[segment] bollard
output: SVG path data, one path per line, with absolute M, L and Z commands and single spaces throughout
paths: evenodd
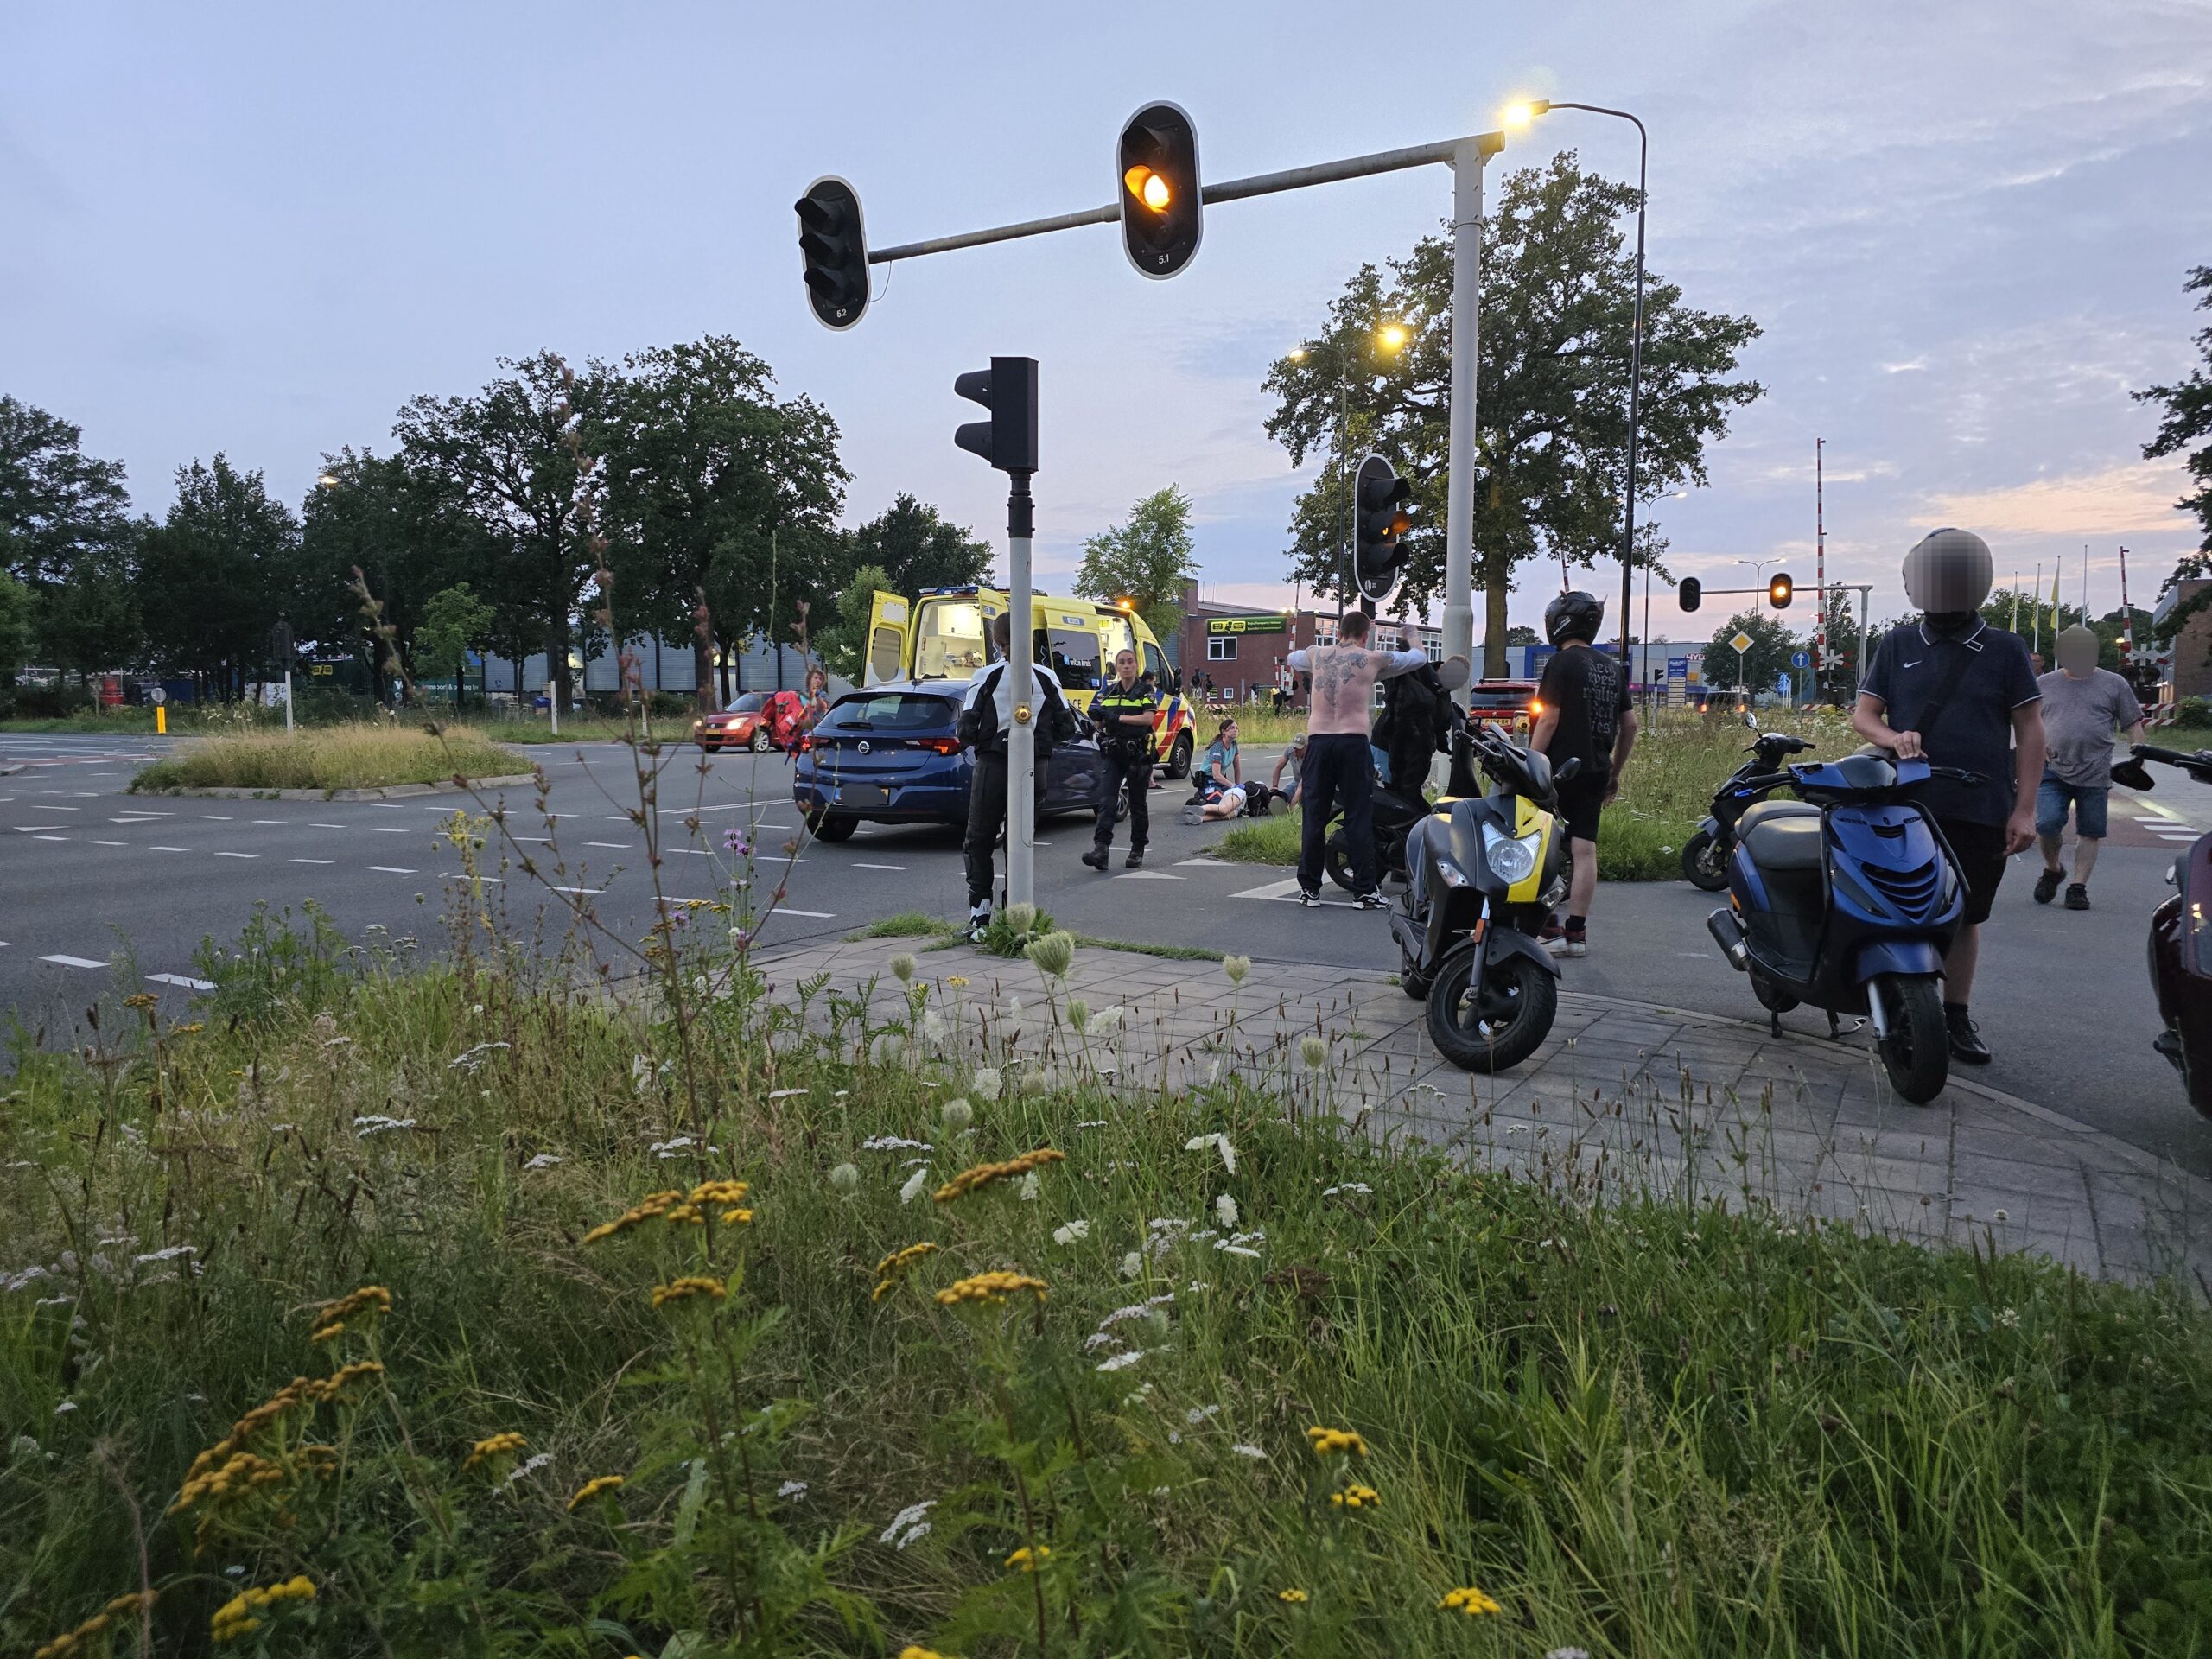
M 156 709 L 156 734 L 166 735 L 166 706 L 157 704 Z

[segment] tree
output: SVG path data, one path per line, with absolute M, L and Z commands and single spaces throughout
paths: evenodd
M 901 493 L 885 513 L 845 534 L 846 572 L 873 567 L 880 571 L 884 590 L 911 597 L 926 588 L 981 584 L 988 579 L 995 555 L 992 547 L 967 530 L 944 520 L 934 505 L 921 503 L 912 493 Z M 849 576 L 841 584 L 840 594 L 849 591 L 855 582 Z
M 401 410 L 394 429 L 404 463 L 442 477 L 485 535 L 502 550 L 496 584 L 487 580 L 486 597 L 497 607 L 524 620 L 545 645 L 555 695 L 567 703 L 573 695 L 569 655 L 581 597 L 597 558 L 583 530 L 582 497 L 592 483 L 578 435 L 579 406 L 594 401 L 599 388 L 581 382 L 558 354 L 548 351 L 524 359 L 499 359 L 508 377 L 489 382 L 475 397 L 416 397 Z
M 1077 593 L 1102 600 L 1130 599 L 1158 639 L 1171 639 L 1183 617 L 1180 598 L 1184 584 L 1197 575 L 1193 542 L 1189 525 L 1192 501 L 1173 483 L 1135 503 L 1126 523 L 1089 537 L 1075 584 Z
M 148 527 L 142 535 L 137 583 L 149 645 L 159 661 L 213 682 L 224 697 L 233 696 L 247 671 L 267 664 L 269 632 L 296 585 L 299 528 L 289 508 L 269 496 L 260 472 L 240 473 L 219 452 L 210 467 L 196 461 L 176 473 L 176 499 L 162 525 Z
M 13 685 L 16 669 L 25 662 L 30 653 L 32 635 L 33 593 L 28 585 L 0 569 L 0 690 Z
M 79 559 L 112 550 L 127 535 L 124 464 L 84 455 L 80 428 L 9 396 L 0 395 L 0 570 L 8 570 L 36 589 L 64 582 Z
M 465 701 L 466 654 L 470 650 L 489 648 L 496 618 L 493 607 L 476 597 L 465 580 L 434 594 L 424 603 L 414 632 L 414 657 L 420 677 L 442 677 L 449 666 L 454 674 L 456 708 Z
M 1531 646 L 1541 643 L 1537 632 L 1533 626 L 1516 626 L 1507 629 L 1506 642 L 1507 646 Z
M 2133 394 L 2136 401 L 2164 404 L 2164 415 L 2155 437 L 2142 448 L 2145 458 L 2158 459 L 2188 450 L 2185 466 L 2198 487 L 2176 503 L 2177 509 L 2195 514 L 2203 530 L 2201 550 L 2212 556 L 2212 327 L 2206 327 L 2192 337 L 2201 360 L 2183 380 L 2173 385 L 2155 386 Z M 2197 309 L 2212 309 L 2212 265 L 2194 267 L 2184 282 L 2183 292 L 2202 292 Z
M 1755 692 L 1773 690 L 1782 674 L 1789 671 L 1789 657 L 1802 644 L 1785 625 L 1766 613 L 1748 612 L 1736 615 L 1721 626 L 1703 651 L 1701 671 L 1704 685 L 1727 690 L 1741 685 Z M 1740 657 L 1730 642 L 1740 632 L 1754 642 Z
M 690 634 L 702 708 L 715 706 L 709 640 L 695 627 L 695 612 L 703 594 L 715 642 L 726 647 L 794 616 L 798 600 L 827 601 L 834 591 L 835 521 L 849 476 L 838 455 L 839 429 L 826 410 L 805 396 L 778 400 L 769 365 L 728 336 L 710 336 L 699 341 L 642 352 L 625 358 L 620 373 L 595 365 L 588 436 L 606 458 L 608 525 L 620 613 L 617 627 L 649 626 L 664 635 Z
M 65 579 L 35 589 L 34 628 L 35 648 L 42 659 L 64 674 L 74 674 L 79 680 L 138 659 L 144 647 L 140 582 L 135 551 L 156 529 L 149 521 L 124 533 L 115 545 L 96 551 L 78 553 Z
M 2058 631 L 2086 621 L 2086 613 L 2080 606 L 2051 602 L 2047 588 L 2041 593 L 2005 588 L 1994 590 L 1979 609 L 1983 620 L 1991 626 L 2015 632 L 2042 653 L 2047 664 L 2056 661 L 2052 644 Z
M 1507 177 L 1484 231 L 1475 469 L 1471 488 L 1477 581 L 1485 593 L 1485 673 L 1503 674 L 1512 568 L 1532 557 L 1590 566 L 1620 556 L 1635 264 L 1621 222 L 1637 205 L 1635 189 L 1582 173 L 1569 153 Z M 1264 384 L 1280 400 L 1266 427 L 1299 463 L 1324 454 L 1321 478 L 1299 499 L 1292 524 L 1294 574 L 1319 592 L 1343 593 L 1342 553 L 1349 516 L 1346 471 L 1368 448 L 1382 450 L 1412 483 L 1420 511 L 1407 537 L 1403 603 L 1423 610 L 1441 594 L 1446 541 L 1452 261 L 1449 240 L 1431 236 L 1382 271 L 1363 265 L 1332 305 L 1319 339 L 1274 364 Z M 1731 412 L 1763 395 L 1758 383 L 1734 377 L 1740 354 L 1760 331 L 1750 318 L 1697 310 L 1684 303 L 1680 285 L 1647 272 L 1637 490 L 1656 495 L 1707 480 L 1705 446 L 1726 435 Z M 1406 330 L 1403 347 L 1387 354 L 1374 343 L 1385 321 Z M 1639 564 L 1654 556 L 1649 533 L 1639 528 Z

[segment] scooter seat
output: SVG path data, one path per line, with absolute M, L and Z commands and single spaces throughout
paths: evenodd
M 1818 818 L 1819 808 L 1802 801 L 1792 799 L 1771 799 L 1756 803 L 1745 810 L 1738 821 L 1738 832 L 1740 838 L 1760 823 L 1783 818 L 1808 817 Z
M 1805 812 L 1770 816 L 1754 823 L 1751 811 L 1745 814 L 1746 832 L 1739 824 L 1742 842 L 1753 863 L 1761 870 L 1771 872 L 1819 871 L 1823 862 L 1823 837 L 1817 810 Z

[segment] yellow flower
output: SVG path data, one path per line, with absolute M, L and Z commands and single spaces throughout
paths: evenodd
M 1017 1178 L 1048 1164 L 1065 1160 L 1065 1154 L 1050 1147 L 1040 1147 L 1004 1162 L 980 1164 L 962 1172 L 933 1194 L 936 1203 L 948 1203 L 992 1182 Z
M 35 1650 L 34 1659 L 64 1659 L 75 1653 L 92 1637 L 105 1630 L 114 1618 L 126 1614 L 137 1615 L 151 1606 L 158 1592 L 149 1591 L 128 1593 L 113 1599 L 105 1608 L 74 1628 Z
M 908 1644 L 900 1650 L 898 1659 L 949 1659 L 949 1656 L 915 1644 Z
M 1478 1587 L 1466 1586 L 1452 1590 L 1437 1605 L 1439 1611 L 1455 1611 L 1471 1618 L 1503 1611 L 1499 1604 Z
M 1026 1573 L 1033 1573 L 1039 1564 L 1048 1559 L 1052 1554 L 1049 1546 L 1039 1545 L 1033 1550 L 1027 1547 L 1017 1548 L 1007 1558 L 1006 1566 Z
M 1331 1493 L 1331 1502 L 1333 1506 L 1353 1510 L 1376 1505 L 1379 1502 L 1379 1493 L 1374 1488 L 1354 1483 L 1343 1491 Z
M 529 1443 L 520 1433 L 509 1431 L 499 1433 L 475 1442 L 463 1465 L 465 1471 L 493 1459 L 524 1449 Z
M 585 1235 L 582 1243 L 588 1245 L 617 1235 L 646 1221 L 662 1217 L 683 1200 L 683 1195 L 680 1191 L 668 1190 L 652 1193 L 614 1221 L 595 1227 Z
M 1305 1431 L 1317 1455 L 1325 1458 L 1338 1453 L 1349 1452 L 1363 1458 L 1368 1456 L 1368 1449 L 1363 1438 L 1357 1432 L 1340 1430 L 1315 1426 Z
M 311 1343 L 319 1344 L 333 1339 L 342 1333 L 346 1328 L 346 1321 L 340 1319 L 321 1326 L 313 1331 L 310 1337 Z
M 216 1611 L 211 1619 L 211 1634 L 215 1643 L 225 1644 L 242 1638 L 259 1628 L 264 1621 L 255 1615 L 274 1605 L 289 1600 L 312 1600 L 317 1594 L 315 1585 L 302 1574 L 266 1587 L 251 1587 L 241 1592 Z
M 688 1202 L 696 1205 L 741 1205 L 749 1194 L 749 1186 L 746 1182 L 731 1180 L 715 1180 L 700 1184 L 690 1192 Z
M 125 997 L 124 1006 L 137 1010 L 146 1010 L 158 1006 L 159 999 L 153 994 L 139 993 Z
M 691 1275 L 678 1278 L 668 1284 L 655 1287 L 652 1293 L 652 1306 L 658 1309 L 668 1304 L 691 1297 L 702 1295 L 719 1300 L 726 1297 L 726 1287 L 722 1281 L 711 1277 Z
M 204 1023 L 195 1021 L 173 1027 L 170 1033 L 173 1037 L 177 1036 L 200 1033 L 205 1030 Z
M 949 977 L 946 982 L 950 986 L 955 988 L 964 988 L 970 982 L 966 976 L 955 975 Z
M 915 1264 L 940 1248 L 937 1243 L 923 1241 L 887 1254 L 875 1267 L 876 1282 L 872 1293 L 871 1300 L 880 1302 Z
M 719 1217 L 724 1225 L 741 1225 L 752 1224 L 754 1218 L 754 1211 L 750 1208 L 741 1207 L 724 1210 Z
M 935 1300 L 941 1306 L 952 1306 L 963 1303 L 1002 1303 L 1008 1294 L 1033 1291 L 1040 1303 L 1046 1299 L 1048 1288 L 1045 1281 L 1008 1271 L 991 1271 L 964 1278 L 936 1294 Z
M 1307 1603 L 1310 1599 L 1307 1592 L 1302 1589 L 1294 1587 L 1283 1589 L 1278 1592 L 1278 1599 L 1283 1602 L 1294 1605 L 1302 1605 Z
M 334 1327 L 341 1327 L 346 1320 L 358 1315 L 380 1315 L 390 1312 L 394 1300 L 389 1290 L 380 1286 L 366 1285 L 346 1296 L 321 1305 L 315 1310 L 312 1341 L 327 1340 L 327 1334 L 335 1334 Z
M 580 1507 L 594 1497 L 623 1487 L 626 1478 L 618 1474 L 595 1478 L 587 1483 L 568 1501 L 567 1512 L 573 1513 Z

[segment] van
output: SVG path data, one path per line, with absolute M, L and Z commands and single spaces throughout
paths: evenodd
M 1187 776 L 1194 745 L 1192 719 L 1179 690 L 1179 681 L 1152 631 L 1133 607 L 1082 597 L 1032 594 L 1032 650 L 1035 660 L 1054 671 L 1075 709 L 1087 709 L 1090 694 L 1111 678 L 1113 659 L 1122 648 L 1137 652 L 1141 674 L 1148 676 L 1164 697 L 1155 724 L 1156 748 L 1168 778 Z M 861 669 L 863 688 L 903 681 L 967 681 L 988 664 L 987 644 L 992 623 L 1009 605 L 1005 591 L 970 585 L 925 590 L 912 601 L 880 590 L 874 591 Z

